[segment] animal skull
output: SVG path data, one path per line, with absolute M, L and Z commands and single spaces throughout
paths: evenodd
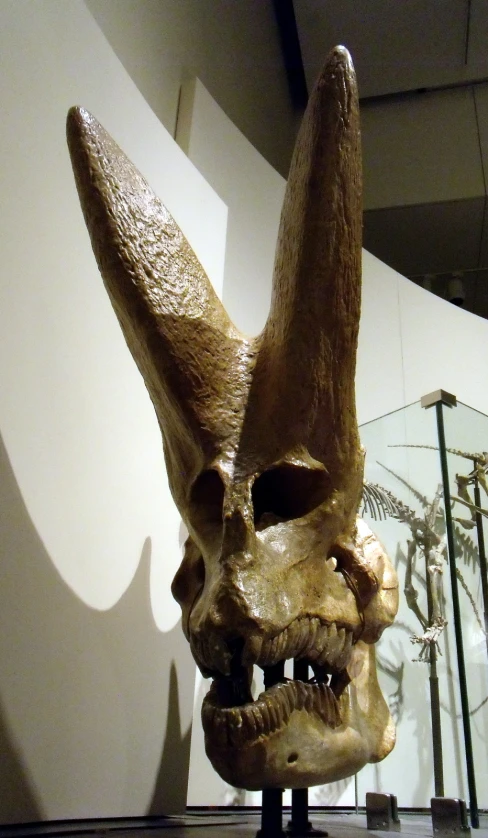
M 374 644 L 397 610 L 397 579 L 387 556 L 357 513 L 362 490 L 363 462 L 355 415 L 354 376 L 360 305 L 361 249 L 361 185 L 358 107 L 353 68 L 347 51 L 338 46 L 330 55 L 310 100 L 299 135 L 287 187 L 278 242 L 271 311 L 261 336 L 247 339 L 234 328 L 179 228 L 131 163 L 91 115 L 76 107 L 68 115 L 68 139 L 80 198 L 99 266 L 127 341 L 148 387 L 161 426 L 170 487 L 189 532 L 184 559 L 172 586 L 183 612 L 183 627 L 200 670 L 214 679 L 202 709 L 207 752 L 215 768 L 226 781 L 243 788 L 302 787 L 340 779 L 385 756 L 394 745 L 394 727 L 376 678 Z M 314 671 L 313 683 L 283 679 L 282 661 L 291 658 L 307 661 Z M 253 665 L 263 667 L 269 688 L 254 702 L 250 690 Z

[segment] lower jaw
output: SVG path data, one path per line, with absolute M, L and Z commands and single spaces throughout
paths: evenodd
M 293 711 L 286 725 L 267 736 L 262 736 L 244 743 L 239 747 L 220 747 L 209 731 L 205 733 L 206 752 L 214 768 L 226 782 L 237 787 L 252 790 L 267 788 L 303 788 L 339 780 L 358 772 L 369 760 L 369 749 L 365 740 L 348 718 L 333 729 L 314 713 L 302 709 Z M 347 695 L 343 695 L 341 710 L 349 717 Z

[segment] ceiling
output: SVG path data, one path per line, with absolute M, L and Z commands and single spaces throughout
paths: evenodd
M 463 281 L 466 309 L 488 318 L 488 218 L 485 167 L 488 174 L 488 0 L 288 0 L 275 0 L 275 10 L 288 8 L 294 18 L 295 54 L 288 25 L 288 43 L 282 39 L 295 101 L 300 104 L 300 83 L 310 90 L 328 52 L 335 44 L 344 44 L 352 54 L 358 79 L 362 114 L 365 185 L 364 243 L 367 249 L 417 283 L 448 299 L 452 289 L 452 278 Z

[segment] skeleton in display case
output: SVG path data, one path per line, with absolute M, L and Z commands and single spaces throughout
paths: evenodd
M 470 529 L 476 526 L 476 513 L 488 518 L 488 510 L 481 507 L 479 502 L 468 493 L 471 486 L 475 489 L 480 485 L 488 498 L 488 452 L 472 453 L 453 448 L 446 448 L 447 453 L 473 461 L 473 469 L 466 475 L 457 473 L 455 477 L 458 495 L 452 497 L 453 503 L 460 503 L 471 511 L 471 519 L 453 518 L 466 529 Z M 438 451 L 437 446 L 417 444 L 405 444 L 403 445 L 393 445 L 389 447 L 413 448 Z
M 429 659 L 431 647 L 435 655 L 439 652 L 438 639 L 447 624 L 444 613 L 443 574 L 446 557 L 446 535 L 438 533 L 439 523 L 442 518 L 440 503 L 443 488 L 439 486 L 432 503 L 424 502 L 425 512 L 421 518 L 413 510 L 391 492 L 380 485 L 365 482 L 364 491 L 364 508 L 375 520 L 390 516 L 407 525 L 411 535 L 407 542 L 406 566 L 404 584 L 405 599 L 409 608 L 415 615 L 419 621 L 423 630 L 421 635 L 413 634 L 410 641 L 421 646 L 418 661 L 425 661 Z M 424 614 L 418 603 L 418 592 L 413 582 L 416 571 L 417 557 L 419 549 L 424 558 L 425 568 L 425 582 L 427 593 L 428 613 Z
M 383 759 L 394 745 L 394 725 L 377 681 L 374 644 L 397 613 L 398 587 L 395 571 L 376 538 L 357 514 L 362 491 L 363 463 L 355 410 L 355 366 L 360 307 L 362 206 L 358 102 L 353 69 L 347 51 L 339 47 L 332 52 L 307 106 L 290 171 L 278 241 L 271 310 L 263 333 L 248 339 L 235 329 L 177 224 L 121 150 L 91 115 L 77 107 L 68 116 L 68 139 L 80 198 L 98 264 L 124 334 L 145 381 L 162 430 L 169 485 L 189 532 L 182 564 L 172 587 L 183 610 L 183 628 L 201 672 L 214 680 L 202 709 L 207 754 L 224 780 L 241 788 L 299 788 L 349 777 L 367 763 Z M 284 675 L 285 659 L 304 660 L 313 669 L 313 678 L 289 680 Z M 254 664 L 264 669 L 266 690 L 254 701 L 250 688 Z

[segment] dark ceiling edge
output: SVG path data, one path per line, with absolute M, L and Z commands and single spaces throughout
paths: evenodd
M 305 108 L 308 100 L 308 92 L 304 69 L 303 61 L 293 4 L 293 0 L 273 0 L 273 6 L 280 35 L 281 45 L 291 98 L 294 106 L 301 109 Z

